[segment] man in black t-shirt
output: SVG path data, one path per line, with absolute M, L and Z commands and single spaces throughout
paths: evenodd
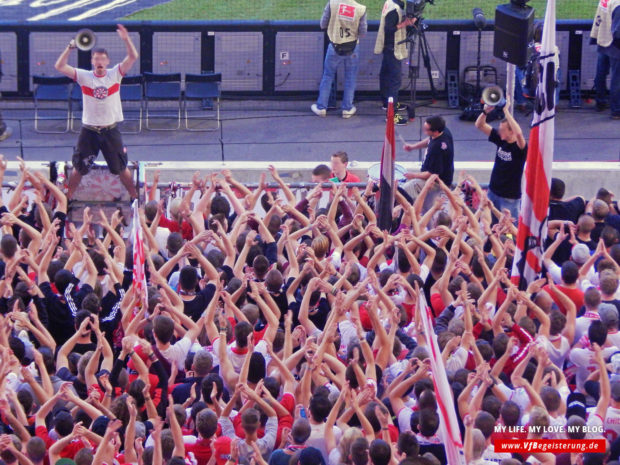
M 405 151 L 411 151 L 426 148 L 426 152 L 420 173 L 406 173 L 405 177 L 409 180 L 402 188 L 413 198 L 417 197 L 427 179 L 433 174 L 437 174 L 444 184 L 451 186 L 454 173 L 454 145 L 451 133 L 447 127 L 444 119 L 440 116 L 431 116 L 426 119 L 423 128 L 428 137 L 414 144 L 405 143 L 403 147 Z M 423 212 L 427 211 L 433 204 L 434 200 L 441 191 L 440 187 L 436 184 L 428 193 L 423 206 Z
M 565 191 L 565 184 L 560 178 L 552 178 L 550 190 L 549 211 L 548 221 L 555 220 L 567 220 L 576 223 L 585 210 L 585 201 L 583 197 L 579 196 L 575 196 L 568 199 L 563 199 Z
M 527 155 L 527 145 L 521 129 L 511 113 L 510 105 L 508 102 L 504 108 L 505 119 L 501 121 L 497 130 L 488 124 L 486 120 L 487 114 L 495 108 L 485 105 L 475 124 L 478 129 L 488 136 L 488 140 L 497 146 L 495 160 L 491 175 L 488 193 L 488 198 L 498 210 L 508 209 L 514 220 L 518 220 L 521 194 L 521 180 Z

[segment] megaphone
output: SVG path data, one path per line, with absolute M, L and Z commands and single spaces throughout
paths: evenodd
M 503 90 L 498 86 L 489 86 L 484 89 L 482 93 L 482 102 L 487 105 L 493 107 L 501 107 L 505 106 L 506 102 L 504 97 Z
M 93 31 L 89 29 L 82 29 L 77 32 L 75 39 L 75 44 L 78 49 L 84 51 L 90 51 L 95 45 L 96 41 L 96 37 Z

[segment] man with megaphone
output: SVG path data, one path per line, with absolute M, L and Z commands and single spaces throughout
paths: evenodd
M 110 61 L 107 51 L 102 48 L 93 48 L 91 52 L 92 70 L 79 69 L 68 65 L 68 59 L 72 50 L 78 47 L 75 39 L 71 40 L 56 62 L 55 69 L 77 82 L 81 86 L 83 100 L 82 127 L 72 160 L 73 170 L 70 177 L 67 196 L 70 200 L 83 175 L 88 173 L 101 150 L 111 173 L 120 176 L 121 181 L 133 199 L 137 197 L 137 192 L 127 165 L 128 161 L 126 148 L 123 143 L 117 124 L 123 120 L 123 115 L 120 97 L 120 83 L 137 59 L 138 53 L 129 36 L 127 29 L 118 23 L 117 33 L 126 46 L 127 54 L 121 63 L 109 68 Z M 94 35 L 89 42 L 94 45 Z
M 511 101 L 507 98 L 503 110 L 505 118 L 500 122 L 498 130 L 487 123 L 487 115 L 496 108 L 485 103 L 483 110 L 475 122 L 475 126 L 489 138 L 487 139 L 496 146 L 496 154 L 489 185 L 488 198 L 498 210 L 508 209 L 514 221 L 518 219 L 521 195 L 521 180 L 527 155 L 527 144 L 520 127 L 512 115 Z M 504 102 L 500 93 L 491 93 L 487 97 L 487 102 L 499 104 Z

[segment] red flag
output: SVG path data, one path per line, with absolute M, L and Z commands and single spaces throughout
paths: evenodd
M 380 230 L 385 230 L 390 231 L 392 226 L 392 215 L 394 200 L 394 168 L 395 164 L 394 111 L 393 98 L 390 96 L 388 104 L 386 130 L 381 160 L 380 189 L 380 193 L 379 200 L 377 204 L 377 225 Z
M 143 241 L 143 233 L 139 215 L 138 202 L 136 199 L 133 204 L 133 226 L 132 230 L 133 246 L 133 285 L 134 295 L 137 296 L 138 304 L 134 312 L 136 313 L 141 308 L 147 308 L 147 304 L 146 291 L 147 287 L 145 271 L 145 257 Z
M 556 46 L 555 41 L 556 29 L 555 0 L 548 0 L 547 5 L 539 61 L 539 82 L 537 88 L 525 173 L 525 194 L 522 199 L 520 213 L 515 257 L 513 262 L 512 279 L 521 289 L 525 289 L 529 282 L 533 281 L 540 272 L 542 267 L 543 241 L 547 234 L 547 223 L 554 143 L 555 93 L 556 70 L 555 63 Z
M 452 391 L 449 384 L 442 355 L 433 326 L 430 310 L 427 304 L 423 290 L 420 289 L 417 310 L 420 314 L 423 329 L 426 337 L 431 365 L 432 379 L 435 390 L 437 402 L 437 410 L 440 420 L 439 435 L 443 442 L 446 454 L 447 463 L 451 465 L 465 465 L 465 459 L 463 451 L 463 445 L 457 419 Z

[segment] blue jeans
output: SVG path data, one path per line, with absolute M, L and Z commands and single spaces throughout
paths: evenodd
M 488 198 L 498 210 L 507 209 L 509 210 L 514 222 L 518 221 L 520 204 L 520 199 L 512 199 L 501 197 L 499 196 L 489 189 L 487 192 L 487 196 Z
M 615 116 L 620 116 L 620 58 L 609 57 L 611 72 L 610 95 L 610 104 L 611 114 Z
M 610 71 L 610 59 L 608 55 L 598 52 L 596 74 L 594 80 L 594 85 L 596 93 L 596 103 L 600 105 L 608 103 L 608 92 L 606 82 L 606 78 Z
M 525 104 L 526 100 L 523 94 L 524 79 L 525 73 L 525 68 L 515 67 L 515 79 L 514 98 L 514 102 L 518 105 Z
M 338 66 L 344 62 L 344 68 L 345 76 L 343 98 L 341 106 L 341 110 L 350 110 L 353 106 L 353 102 L 359 65 L 359 54 L 358 52 L 359 44 L 355 49 L 352 54 L 344 56 L 338 55 L 334 49 L 333 44 L 330 43 L 327 49 L 324 62 L 324 68 L 319 90 L 319 95 L 316 106 L 320 109 L 326 109 L 328 106 L 329 97 Z
M 396 58 L 393 51 L 384 49 L 382 62 L 379 75 L 380 87 L 380 93 L 384 107 L 387 107 L 389 97 L 393 97 L 394 107 L 396 108 L 398 101 L 398 95 L 401 85 L 401 61 Z

